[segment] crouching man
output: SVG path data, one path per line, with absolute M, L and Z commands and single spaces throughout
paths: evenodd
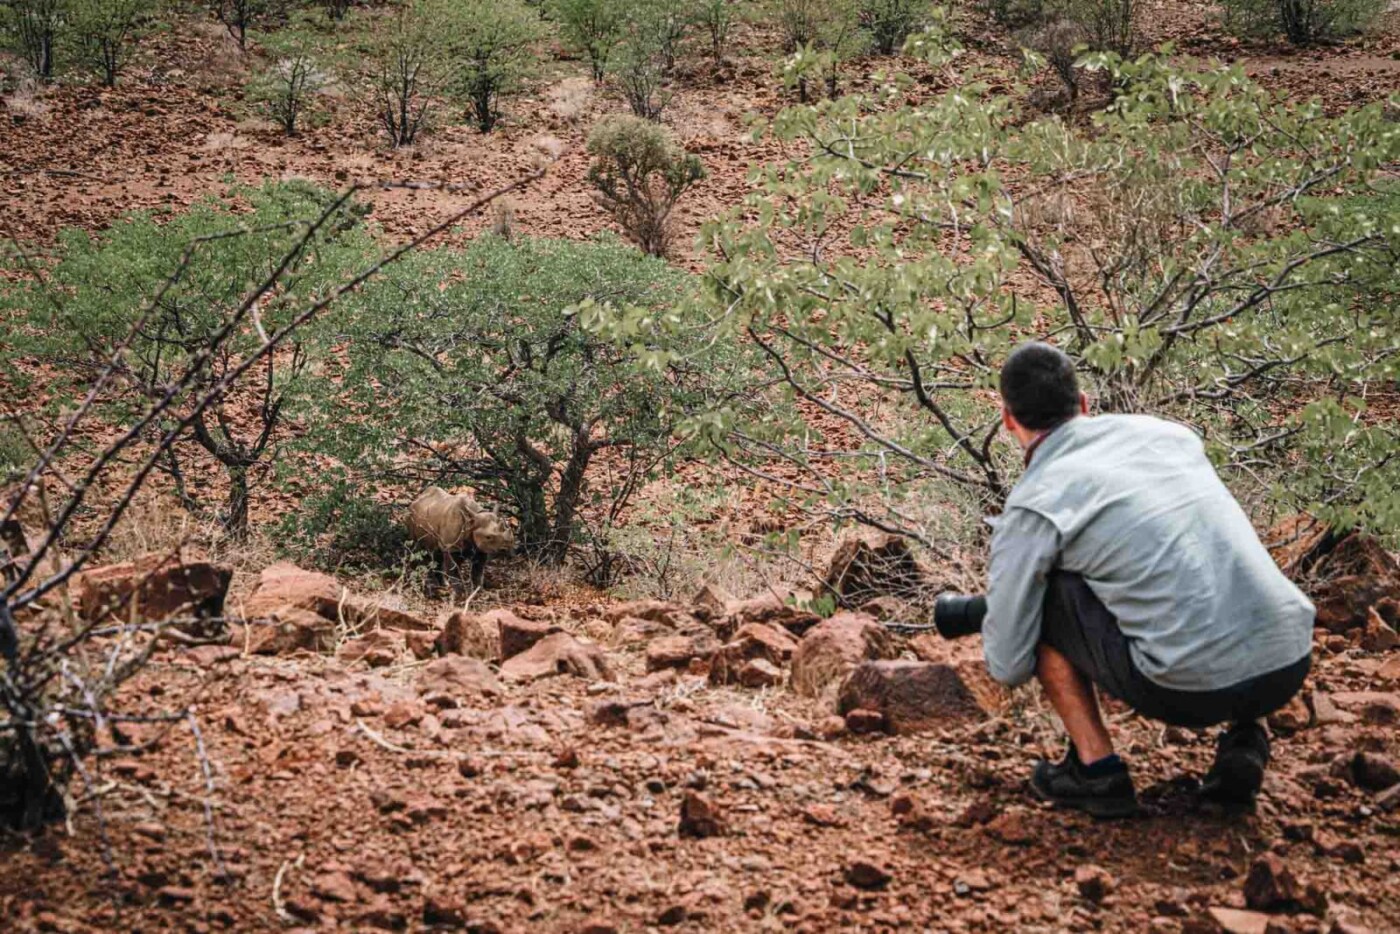
M 1260 720 L 1292 699 L 1309 671 L 1314 607 L 1278 569 L 1243 512 L 1210 465 L 1199 437 L 1183 426 L 1143 415 L 1090 416 L 1069 357 L 1049 345 L 1033 343 L 1016 348 L 999 373 L 1004 425 L 1023 447 L 1027 466 L 994 526 L 983 646 L 991 675 L 1009 686 L 1037 678 L 1070 737 L 1064 761 L 1036 763 L 1030 785 L 1041 798 L 1102 817 L 1127 816 L 1138 809 L 1134 785 L 1099 712 L 1095 685 L 1150 719 L 1193 729 L 1227 723 L 1201 794 L 1224 803 L 1252 804 L 1269 759 L 1269 741 Z

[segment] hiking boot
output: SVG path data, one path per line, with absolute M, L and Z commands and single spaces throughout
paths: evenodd
M 1098 818 L 1122 818 L 1138 813 L 1138 803 L 1134 787 L 1126 765 L 1115 755 L 1087 766 L 1080 760 L 1076 748 L 1071 744 L 1064 760 L 1058 763 L 1038 761 L 1030 779 L 1031 788 L 1037 796 L 1058 806 L 1082 810 Z
M 1230 805 L 1252 805 L 1262 785 L 1264 774 L 1270 758 L 1270 746 L 1266 730 L 1256 722 L 1250 721 L 1233 725 L 1219 737 L 1214 764 L 1202 780 L 1201 795 L 1204 799 Z

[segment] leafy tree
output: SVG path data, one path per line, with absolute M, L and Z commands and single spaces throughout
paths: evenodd
M 1136 35 L 1135 22 L 1137 14 L 1138 0 L 1059 0 L 1051 5 L 1051 10 L 1078 26 L 1085 32 L 1085 41 L 1092 50 L 1113 52 L 1121 56 L 1128 56 L 1133 50 Z
M 1362 30 L 1371 24 L 1387 7 L 1385 0 L 1222 0 L 1225 22 L 1232 30 L 1245 35 L 1272 35 L 1282 32 L 1293 44 L 1304 45 L 1330 40 Z
M 352 67 L 358 67 L 362 86 L 392 147 L 411 145 L 434 114 L 438 95 L 449 89 L 455 77 L 450 51 L 452 37 L 458 25 L 456 11 L 449 0 L 411 0 L 384 19 L 374 22 L 358 47 Z
M 861 24 L 869 35 L 874 50 L 881 55 L 892 55 L 900 51 L 907 37 L 920 28 L 929 8 L 928 0 L 862 0 L 858 11 Z
M 218 21 L 223 24 L 231 36 L 236 39 L 241 49 L 246 49 L 248 32 L 280 17 L 286 13 L 287 0 L 208 0 L 210 10 Z
M 250 88 L 250 97 L 290 136 L 296 135 L 297 129 L 325 82 L 308 39 L 299 35 L 280 35 L 264 43 L 264 47 L 273 57 L 273 61 L 253 82 Z
M 611 56 L 621 39 L 628 14 L 628 5 L 620 0 L 552 0 L 552 17 L 557 21 L 564 41 L 573 50 L 586 56 L 590 64 L 594 80 L 600 82 L 605 78 Z
M 349 395 L 342 410 L 315 409 L 306 439 L 316 450 L 340 454 L 345 468 L 333 481 L 364 489 L 395 481 L 417 488 L 427 481 L 473 485 L 478 496 L 516 518 L 521 546 L 554 563 L 563 561 L 585 514 L 620 512 L 641 484 L 677 454 L 678 433 L 691 412 L 716 403 L 712 388 L 726 367 L 728 342 L 717 344 L 710 356 L 689 360 L 685 340 L 653 337 L 654 322 L 683 297 L 685 274 L 619 243 L 497 238 L 486 234 L 461 252 L 446 249 L 411 255 L 364 289 L 342 313 L 343 328 L 332 337 L 346 366 L 339 380 Z M 605 337 L 583 326 L 598 304 L 607 302 L 626 309 L 623 329 Z M 608 471 L 607 483 L 593 485 L 597 470 Z
M 612 58 L 609 68 L 616 84 L 636 116 L 653 121 L 658 120 L 671 95 L 665 90 L 666 79 L 673 69 L 684 22 L 673 4 L 650 2 L 636 7 L 624 30 L 618 51 Z
M 666 255 L 671 239 L 670 216 L 678 199 L 705 174 L 699 158 L 685 152 L 663 128 L 638 117 L 616 116 L 602 120 L 589 135 L 588 150 L 593 159 L 588 175 L 590 183 L 599 191 L 606 205 L 630 236 L 651 256 Z
M 776 11 L 777 23 L 784 40 L 785 50 L 793 54 L 784 67 L 785 84 L 798 89 L 800 101 L 808 101 L 810 79 L 815 77 L 825 84 L 831 97 L 837 93 L 840 65 L 862 48 L 859 0 L 777 0 Z
M 837 521 L 853 519 L 935 540 L 928 502 L 962 502 L 973 515 L 1004 498 L 1019 462 L 996 443 L 995 369 L 1015 343 L 1029 336 L 1053 339 L 1075 359 L 1100 410 L 1160 413 L 1200 430 L 1214 459 L 1249 499 L 1282 508 L 1308 508 L 1338 522 L 1400 532 L 1396 425 L 1366 408 L 1367 388 L 1400 372 L 1400 307 L 1393 270 L 1400 255 L 1400 202 L 1381 170 L 1400 156 L 1400 131 L 1376 104 L 1328 117 L 1317 102 L 1295 103 L 1256 86 L 1237 69 L 1191 70 L 1150 55 L 1134 62 L 1098 55 L 1121 94 L 1089 127 L 1027 116 L 974 71 L 953 71 L 955 44 L 930 34 L 920 50 L 946 69 L 952 90 L 914 104 L 876 106 L 858 95 L 783 112 L 771 124 L 772 135 L 811 154 L 765 171 L 760 188 L 732 216 L 708 226 L 716 327 L 743 332 L 764 355 L 781 392 L 769 394 L 766 418 L 735 423 L 728 440 L 731 453 L 803 467 L 787 486 L 795 502 L 815 495 Z M 840 456 L 839 480 L 828 468 Z
M 134 50 L 136 41 L 145 30 L 149 19 L 155 8 L 153 0 L 72 0 L 72 32 L 78 59 L 100 74 L 106 87 L 114 87 L 120 72 Z
M 0 292 L 0 307 L 25 322 L 15 333 L 14 354 L 50 366 L 71 398 L 86 393 L 91 375 L 116 362 L 123 387 L 105 402 L 113 422 L 126 422 L 190 373 L 191 398 L 200 398 L 231 373 L 306 302 L 337 285 L 344 270 L 371 250 L 354 213 L 343 212 L 314 232 L 307 225 L 332 204 L 333 196 L 305 184 L 237 190 L 229 201 L 209 199 L 174 217 L 140 212 L 121 219 L 100 236 L 72 229 L 61 232 L 56 257 L 43 282 L 21 279 Z M 242 536 L 248 529 L 248 495 L 258 472 L 276 452 L 289 389 L 310 376 L 307 346 L 299 337 L 241 381 L 239 391 L 218 399 L 192 419 L 188 439 L 222 467 L 227 488 L 222 524 L 231 535 Z M 178 447 L 170 450 L 164 466 L 178 492 L 190 505 L 202 505 L 202 490 L 188 483 Z M 255 306 L 254 326 L 231 336 L 222 326 L 234 309 Z M 165 431 L 188 412 L 176 410 L 152 430 Z M 286 267 L 275 292 L 262 289 L 274 271 Z
M 452 55 L 459 67 L 457 79 L 461 96 L 465 98 L 482 133 L 491 132 L 500 116 L 498 109 L 499 96 L 515 90 L 530 72 L 536 57 L 536 48 L 545 33 L 537 12 L 520 0 L 475 0 L 462 8 L 460 18 L 452 39 Z
M 735 0 L 696 0 L 692 17 L 694 24 L 705 36 L 711 57 L 716 67 L 724 64 L 725 56 L 730 44 L 730 38 L 736 18 L 735 8 L 736 4 Z
M 323 4 L 330 19 L 336 22 L 344 20 L 353 5 L 354 0 L 323 0 Z
M 68 14 L 69 0 L 0 0 L 0 24 L 6 45 L 17 53 L 41 80 L 50 81 L 55 72 L 55 54 Z

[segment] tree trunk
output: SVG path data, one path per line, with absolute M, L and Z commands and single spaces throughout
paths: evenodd
M 236 540 L 242 541 L 247 537 L 249 526 L 249 489 L 246 465 L 226 465 L 230 485 L 227 501 L 227 512 L 223 523 L 225 531 Z
M 548 563 L 557 566 L 565 560 L 572 538 L 573 528 L 583 489 L 584 478 L 594 450 L 588 429 L 581 428 L 576 433 L 570 458 L 560 478 L 559 490 L 555 500 L 553 528 L 551 539 L 545 551 L 545 558 Z

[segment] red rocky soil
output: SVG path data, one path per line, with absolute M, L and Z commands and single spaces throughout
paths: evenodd
M 1143 818 L 1108 825 L 1033 802 L 1023 783 L 1033 757 L 1060 754 L 1056 731 L 1038 694 L 991 691 L 978 677 L 976 642 L 830 640 L 816 626 L 797 645 L 770 631 L 767 652 L 751 648 L 765 605 L 757 600 L 737 613 L 650 603 L 560 611 L 536 606 L 457 616 L 454 647 L 417 628 L 340 633 L 337 655 L 282 647 L 289 655 L 249 655 L 246 642 L 163 651 L 131 690 L 152 711 L 193 696 L 213 769 L 212 838 L 204 814 L 206 787 L 188 730 L 171 729 L 148 754 L 115 764 L 97 785 L 117 879 L 104 887 L 101 832 L 92 806 L 40 838 L 9 841 L 0 879 L 0 910 L 15 930 L 209 930 L 344 929 L 527 931 L 922 929 L 960 931 L 1395 931 L 1400 917 L 1400 729 L 1400 648 L 1364 649 L 1371 622 L 1346 634 L 1319 629 L 1317 670 L 1302 701 L 1275 718 L 1275 761 L 1256 815 L 1230 815 L 1193 808 L 1186 783 L 1210 764 L 1210 736 L 1152 725 L 1117 709 L 1112 718 L 1147 805 Z M 887 680 L 910 668 L 938 685 L 921 696 L 912 681 L 887 696 L 902 709 L 836 712 L 841 675 L 860 658 L 901 655 L 906 662 L 866 661 Z M 708 660 L 727 638 L 783 673 L 776 687 L 712 684 Z M 798 694 L 786 683 L 799 658 L 821 651 L 834 674 L 825 689 Z M 281 591 L 312 617 L 316 611 L 304 582 Z M 857 675 L 839 692 L 842 710 L 858 686 Z M 675 650 L 687 636 L 696 648 L 689 660 Z M 461 638 L 490 629 L 497 640 Z M 794 630 L 811 622 L 789 613 Z

